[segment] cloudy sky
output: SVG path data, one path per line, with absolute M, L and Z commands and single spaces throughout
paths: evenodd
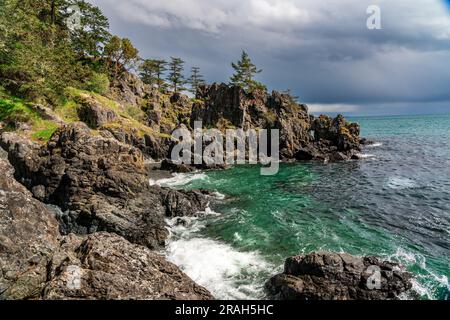
M 450 8 L 449 1 L 439 0 L 257 0 L 89 0 L 100 7 L 109 18 L 112 32 L 131 39 L 139 49 L 142 57 L 168 58 L 172 56 L 182 57 L 187 63 L 187 68 L 198 65 L 209 82 L 227 82 L 232 72 L 230 62 L 238 59 L 242 49 L 246 50 L 255 62 L 264 71 L 257 77 L 271 89 L 283 90 L 289 89 L 316 112 L 342 112 L 349 115 L 411 114 L 450 113 Z M 367 8 L 371 5 L 378 5 L 381 9 L 382 30 L 368 30 L 366 22 L 368 17 Z

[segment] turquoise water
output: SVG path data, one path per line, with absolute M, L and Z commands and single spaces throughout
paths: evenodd
M 263 284 L 270 276 L 279 272 L 286 257 L 297 254 L 323 250 L 343 252 L 359 255 L 373 255 L 400 262 L 406 266 L 415 276 L 413 291 L 404 298 L 427 299 L 444 299 L 448 291 L 450 256 L 450 116 L 372 117 L 350 119 L 361 124 L 363 136 L 375 140 L 377 144 L 364 150 L 365 160 L 328 164 L 314 162 L 282 165 L 278 176 L 262 177 L 257 166 L 238 166 L 228 170 L 177 176 L 161 183 L 171 186 L 193 189 L 202 188 L 216 191 L 221 198 L 202 218 L 188 221 L 188 227 L 173 227 L 173 239 L 168 250 L 168 257 L 179 265 L 195 280 L 204 285 L 220 298 L 264 298 Z

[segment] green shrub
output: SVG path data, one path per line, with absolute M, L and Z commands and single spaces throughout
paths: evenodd
M 110 82 L 108 76 L 105 74 L 93 72 L 93 73 L 87 87 L 87 90 L 100 94 L 106 94 L 109 90 L 110 86 Z

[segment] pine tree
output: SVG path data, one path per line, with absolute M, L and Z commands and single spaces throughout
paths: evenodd
M 255 64 L 253 64 L 250 58 L 247 53 L 243 50 L 240 60 L 235 63 L 231 64 L 235 72 L 231 78 L 230 77 L 231 84 L 239 86 L 248 91 L 251 91 L 257 88 L 265 89 L 264 85 L 254 80 L 254 76 L 262 72 L 262 70 L 258 69 Z
M 184 63 L 186 62 L 179 58 L 171 57 L 171 61 L 169 63 L 169 69 L 168 67 L 169 72 L 168 79 L 170 83 L 170 85 L 174 93 L 178 93 L 178 92 L 186 90 L 183 86 L 186 82 L 184 77 L 182 73 L 184 69 Z
M 127 69 L 133 66 L 135 62 L 139 59 L 139 51 L 133 45 L 130 40 L 126 38 L 122 39 L 117 36 L 113 36 L 110 40 L 105 46 L 104 53 L 108 59 L 114 63 L 114 67 L 113 72 L 114 77 L 116 80 L 121 68 Z
M 188 80 L 188 84 L 189 82 L 191 88 L 190 89 L 189 91 L 195 95 L 199 87 L 200 86 L 205 84 L 203 77 L 200 72 L 200 68 L 198 67 L 192 67 L 191 71 L 191 75 L 189 79 Z

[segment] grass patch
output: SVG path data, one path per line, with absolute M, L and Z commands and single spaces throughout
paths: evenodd
M 54 111 L 60 117 L 65 121 L 70 123 L 80 121 L 79 117 L 78 116 L 78 109 L 79 105 L 73 100 L 67 100 L 62 104 L 56 107 Z
M 17 129 L 20 123 L 28 123 L 31 129 L 25 133 L 32 139 L 41 142 L 47 142 L 59 126 L 58 124 L 52 121 L 43 119 L 40 114 L 21 99 L 13 97 L 0 98 L 0 121 L 5 122 L 7 130 L 11 130 L 12 131 Z
M 26 122 L 35 121 L 41 118 L 38 112 L 29 107 L 22 99 L 16 98 L 10 97 L 12 98 L 0 99 L 0 121 L 3 121 L 11 123 Z
M 34 132 L 31 136 L 32 138 L 41 142 L 48 142 L 53 134 L 57 130 L 59 126 L 55 123 L 51 121 L 46 120 L 42 120 L 37 123 L 33 126 L 33 130 Z

